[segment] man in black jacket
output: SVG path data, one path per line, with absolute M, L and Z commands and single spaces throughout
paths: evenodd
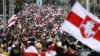
M 21 56 L 21 49 L 19 45 L 19 41 L 18 40 L 14 42 L 15 47 L 12 47 L 11 51 L 10 52 L 10 56 Z

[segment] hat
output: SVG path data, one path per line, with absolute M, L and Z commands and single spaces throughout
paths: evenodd
M 31 46 L 31 45 L 34 46 L 35 45 L 34 41 L 28 41 L 28 45 Z

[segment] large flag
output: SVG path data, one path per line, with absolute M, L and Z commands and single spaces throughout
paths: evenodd
M 9 20 L 7 24 L 6 23 L 6 28 L 7 28 L 13 25 L 14 24 L 15 24 L 16 19 L 17 21 L 17 16 L 15 15 L 13 15 Z
M 91 48 L 92 49 L 98 51 L 100 51 L 100 19 L 99 19 L 91 13 L 89 12 L 85 9 L 77 2 L 76 2 L 69 13 L 66 19 L 62 25 L 61 27 L 62 29 L 63 30 L 70 34 L 80 41 L 84 44 Z

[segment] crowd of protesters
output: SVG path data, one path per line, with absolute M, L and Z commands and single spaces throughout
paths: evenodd
M 69 5 L 65 6 L 59 6 L 49 5 L 37 6 L 37 5 L 32 3 L 30 4 L 25 3 L 22 7 L 22 10 L 17 14 L 16 14 L 18 18 L 15 24 L 12 26 L 6 29 L 0 29 L 0 55 L 9 56 L 82 56 L 82 51 L 90 51 L 90 49 L 86 46 L 84 45 L 80 42 L 72 37 L 72 36 L 60 29 L 61 25 L 64 21 L 66 18 L 66 16 L 70 10 L 70 6 Z M 97 55 L 95 51 L 92 50 L 91 54 L 88 53 L 91 53 L 89 52 L 83 53 L 83 56 L 85 56 L 87 54 L 90 54 L 88 56 L 93 56 L 91 55 L 95 56 Z

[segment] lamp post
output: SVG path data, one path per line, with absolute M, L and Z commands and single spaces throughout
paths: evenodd
M 6 0 L 3 0 L 3 15 L 4 25 L 6 25 Z
M 86 0 L 86 8 L 89 12 L 90 10 L 90 0 Z
M 15 5 L 14 7 L 15 0 L 9 0 L 9 16 L 10 18 L 13 14 L 14 16 L 14 11 Z

